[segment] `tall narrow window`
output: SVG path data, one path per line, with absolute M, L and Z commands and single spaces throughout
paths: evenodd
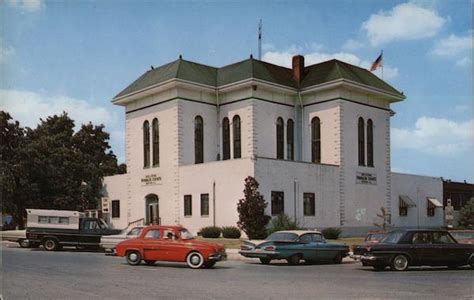
M 150 163 L 150 133 L 149 122 L 147 121 L 145 121 L 143 125 L 143 137 L 144 163 L 144 167 L 149 167 Z
M 159 125 L 158 120 L 159 119 L 155 118 L 152 123 L 152 146 L 152 162 L 153 166 L 158 166 L 159 164 Z
M 184 198 L 184 216 L 192 216 L 192 195 L 185 195 Z
M 201 163 L 203 163 L 204 159 L 203 142 L 204 133 L 203 132 L 203 120 L 201 116 L 197 116 L 195 117 L 194 128 L 194 132 L 195 152 L 195 162 L 196 164 Z
M 362 117 L 361 116 L 358 120 L 358 156 L 359 166 L 365 166 L 365 149 L 364 128 L 364 121 Z
M 277 120 L 276 127 L 276 147 L 277 159 L 284 159 L 284 124 L 283 120 L 280 116 Z
M 111 201 L 112 207 L 112 218 L 120 218 L 120 201 L 118 200 L 113 200 Z
M 304 211 L 304 216 L 315 216 L 315 194 L 313 193 L 304 193 L 303 199 L 304 199 L 303 207 Z
M 209 216 L 209 194 L 201 194 L 201 212 L 201 216 Z
M 370 118 L 367 122 L 367 164 L 369 167 L 373 167 L 374 165 L 374 159 L 373 140 L 373 123 L 371 119 Z
M 287 159 L 290 160 L 294 160 L 294 123 L 292 119 L 289 119 L 287 123 Z
M 240 117 L 237 115 L 235 115 L 232 120 L 233 126 L 233 154 L 234 158 L 240 158 L 241 156 L 241 126 Z
M 311 144 L 312 162 L 315 163 L 321 163 L 321 126 L 320 120 L 318 117 L 314 117 L 311 122 Z
M 271 191 L 271 213 L 273 216 L 277 215 L 285 213 L 284 212 L 284 192 Z
M 222 122 L 222 131 L 223 151 L 223 160 L 227 160 L 230 159 L 230 130 L 229 119 L 226 117 L 225 117 Z

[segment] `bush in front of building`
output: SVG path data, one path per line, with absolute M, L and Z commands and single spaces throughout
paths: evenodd
M 225 226 L 227 227 L 222 227 L 222 234 L 224 238 L 235 239 L 236 239 L 240 238 L 241 234 L 240 229 L 234 226 Z
M 326 240 L 327 239 L 338 239 L 338 238 L 341 233 L 341 229 L 337 228 L 335 228 L 329 227 L 331 228 L 327 228 L 323 230 L 322 229 L 322 233 Z
M 268 204 L 265 201 L 263 197 L 258 190 L 259 183 L 254 178 L 249 176 L 245 179 L 244 198 L 239 200 L 237 207 L 239 216 L 239 220 L 237 223 L 238 227 L 246 233 L 249 239 L 261 239 L 265 238 L 267 234 L 266 230 L 266 226 L 270 220 L 271 217 L 265 214 L 265 210 Z
M 295 230 L 300 229 L 298 225 L 297 221 L 292 221 L 289 216 L 283 213 L 284 214 L 279 214 L 279 215 L 272 219 L 267 229 L 268 233 L 269 234 L 270 234 L 277 231 L 288 230 Z
M 459 225 L 466 228 L 474 228 L 474 198 L 471 198 L 461 209 L 459 213 Z
M 220 227 L 210 226 L 209 227 L 205 227 L 201 228 L 200 232 L 202 237 L 207 238 L 219 238 L 221 234 L 222 231 Z

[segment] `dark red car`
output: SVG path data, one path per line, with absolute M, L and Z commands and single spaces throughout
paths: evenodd
M 368 246 L 379 243 L 386 235 L 388 233 L 385 231 L 380 230 L 378 231 L 369 231 L 366 236 L 364 242 L 364 244 L 354 246 L 353 249 L 353 254 L 350 256 L 355 260 L 360 260 L 360 259 L 367 251 L 367 246 Z M 362 262 L 365 267 L 366 263 Z
M 189 267 L 195 269 L 203 267 L 212 267 L 218 261 L 225 260 L 227 257 L 224 245 L 195 239 L 187 229 L 181 226 L 151 226 L 144 228 L 141 234 L 136 238 L 123 241 L 116 246 L 116 254 L 119 256 L 125 256 L 127 261 L 131 265 L 139 265 L 143 260 L 147 265 L 152 265 L 157 261 L 186 262 Z

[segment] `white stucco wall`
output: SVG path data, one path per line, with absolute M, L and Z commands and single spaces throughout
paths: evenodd
M 444 223 L 443 208 L 435 208 L 435 215 L 432 217 L 427 216 L 427 211 L 428 197 L 435 198 L 442 203 L 443 201 L 443 183 L 441 178 L 399 173 L 391 173 L 392 183 L 392 225 L 398 227 L 415 227 L 419 226 L 424 227 L 438 227 L 443 226 Z M 399 197 L 403 195 L 408 196 L 417 206 L 408 208 L 407 216 L 399 216 Z
M 119 175 L 103 177 L 103 197 L 108 197 L 108 202 L 109 212 L 106 217 L 106 221 L 114 228 L 124 228 L 128 225 L 127 218 L 127 174 L 121 174 Z M 112 200 L 120 200 L 120 218 L 112 218 Z

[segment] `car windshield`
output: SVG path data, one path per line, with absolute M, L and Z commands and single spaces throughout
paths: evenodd
M 181 239 L 186 240 L 192 239 L 194 238 L 193 235 L 186 229 L 184 228 L 179 231 L 179 232 Z
M 298 235 L 294 233 L 286 232 L 276 232 L 274 233 L 273 233 L 266 238 L 266 240 L 273 241 L 293 241 L 297 239 L 298 237 Z
M 385 238 L 380 241 L 383 243 L 396 244 L 401 238 L 405 233 L 403 232 L 391 232 L 387 234 Z
M 368 238 L 367 240 L 370 241 L 378 241 L 382 240 L 385 236 L 385 234 L 381 233 L 377 233 L 375 234 L 371 234 Z

